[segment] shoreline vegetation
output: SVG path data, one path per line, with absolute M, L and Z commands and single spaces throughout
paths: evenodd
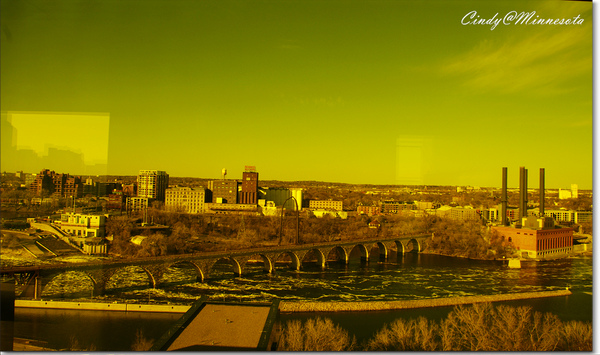
M 569 321 L 561 321 L 555 314 L 535 312 L 531 307 L 516 307 L 504 305 L 494 306 L 488 302 L 473 304 L 469 306 L 456 305 L 446 318 L 439 321 L 431 321 L 422 316 L 415 319 L 407 319 L 398 318 L 390 323 L 387 323 L 370 338 L 357 343 L 355 336 L 350 336 L 349 332 L 335 323 L 329 318 L 318 316 L 305 321 L 293 320 L 287 323 L 283 329 L 278 350 L 285 351 L 424 351 L 485 351 L 490 352 L 505 351 L 593 351 L 593 334 L 591 322 Z
M 469 296 L 412 300 L 387 301 L 343 302 L 338 301 L 330 302 L 295 302 L 281 301 L 279 309 L 283 313 L 320 312 L 350 312 L 396 310 L 406 309 L 440 307 L 464 305 L 526 299 L 567 296 L 573 293 L 569 290 L 554 290 L 550 291 L 527 292 L 491 295 Z M 65 301 L 47 301 L 15 300 L 15 308 L 39 308 L 116 311 L 159 312 L 167 312 L 184 313 L 189 309 L 189 305 L 147 305 L 143 306 L 133 303 L 112 303 Z

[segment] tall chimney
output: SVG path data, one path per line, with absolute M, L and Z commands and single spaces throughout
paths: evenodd
M 508 203 L 507 196 L 507 167 L 503 167 L 502 170 L 502 185 L 501 206 L 501 223 L 504 227 L 505 226 L 509 225 L 507 218 L 507 201 Z
M 544 168 L 540 168 L 540 175 L 539 192 L 540 196 L 539 207 L 539 218 L 544 217 L 545 213 L 545 170 Z
M 522 224 L 522 219 L 527 216 L 527 171 L 524 167 L 520 167 L 520 191 L 519 214 L 519 224 Z

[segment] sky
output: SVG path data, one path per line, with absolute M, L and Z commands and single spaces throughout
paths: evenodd
M 592 110 L 592 2 L 548 1 L 258 0 L 254 1 L 178 0 L 25 1 L 1 0 L 1 54 L 2 171 L 38 172 L 44 168 L 72 174 L 136 175 L 140 169 L 163 170 L 175 177 L 220 178 L 222 168 L 227 168 L 229 178 L 240 178 L 245 166 L 255 166 L 261 180 L 307 180 L 363 184 L 463 185 L 499 188 L 502 167 L 508 167 L 508 187 L 518 187 L 518 167 L 528 167 L 530 187 L 537 187 L 539 168 L 545 168 L 547 188 L 592 188 L 593 115 Z M 534 12 L 533 19 L 581 19 L 573 25 L 524 25 L 507 20 L 505 25 L 472 24 L 479 20 L 504 19 L 512 13 Z

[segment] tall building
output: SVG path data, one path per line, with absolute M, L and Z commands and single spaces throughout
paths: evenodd
M 243 174 L 243 178 L 241 188 L 239 203 L 244 204 L 257 204 L 258 200 L 258 172 L 254 171 L 254 167 L 246 166 L 246 170 Z
M 572 198 L 578 198 L 578 185 L 576 184 L 571 184 L 571 190 Z
M 165 171 L 151 170 L 140 170 L 137 181 L 137 197 L 141 197 L 163 201 L 165 201 L 165 192 L 168 186 L 169 175 Z
M 205 189 L 201 187 L 199 188 L 178 187 L 166 189 L 165 208 L 172 211 L 189 213 L 191 214 L 204 213 Z
M 39 174 L 37 174 L 33 182 L 29 186 L 30 191 L 37 196 L 41 196 L 42 194 L 47 195 L 54 193 L 54 185 L 52 175 L 56 173 L 47 169 L 43 169 Z

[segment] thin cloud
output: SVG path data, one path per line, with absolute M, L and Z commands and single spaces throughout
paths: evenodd
M 506 93 L 533 91 L 549 95 L 554 95 L 575 89 L 570 81 L 574 78 L 592 73 L 591 23 L 583 25 L 564 26 L 538 25 L 539 31 L 527 37 L 513 37 L 502 42 L 491 40 L 484 41 L 468 52 L 451 59 L 441 66 L 441 72 L 450 75 L 458 75 L 463 78 L 465 86 L 479 91 L 498 91 Z M 531 31 L 522 31 L 521 35 Z M 498 27 L 495 31 L 502 30 Z

